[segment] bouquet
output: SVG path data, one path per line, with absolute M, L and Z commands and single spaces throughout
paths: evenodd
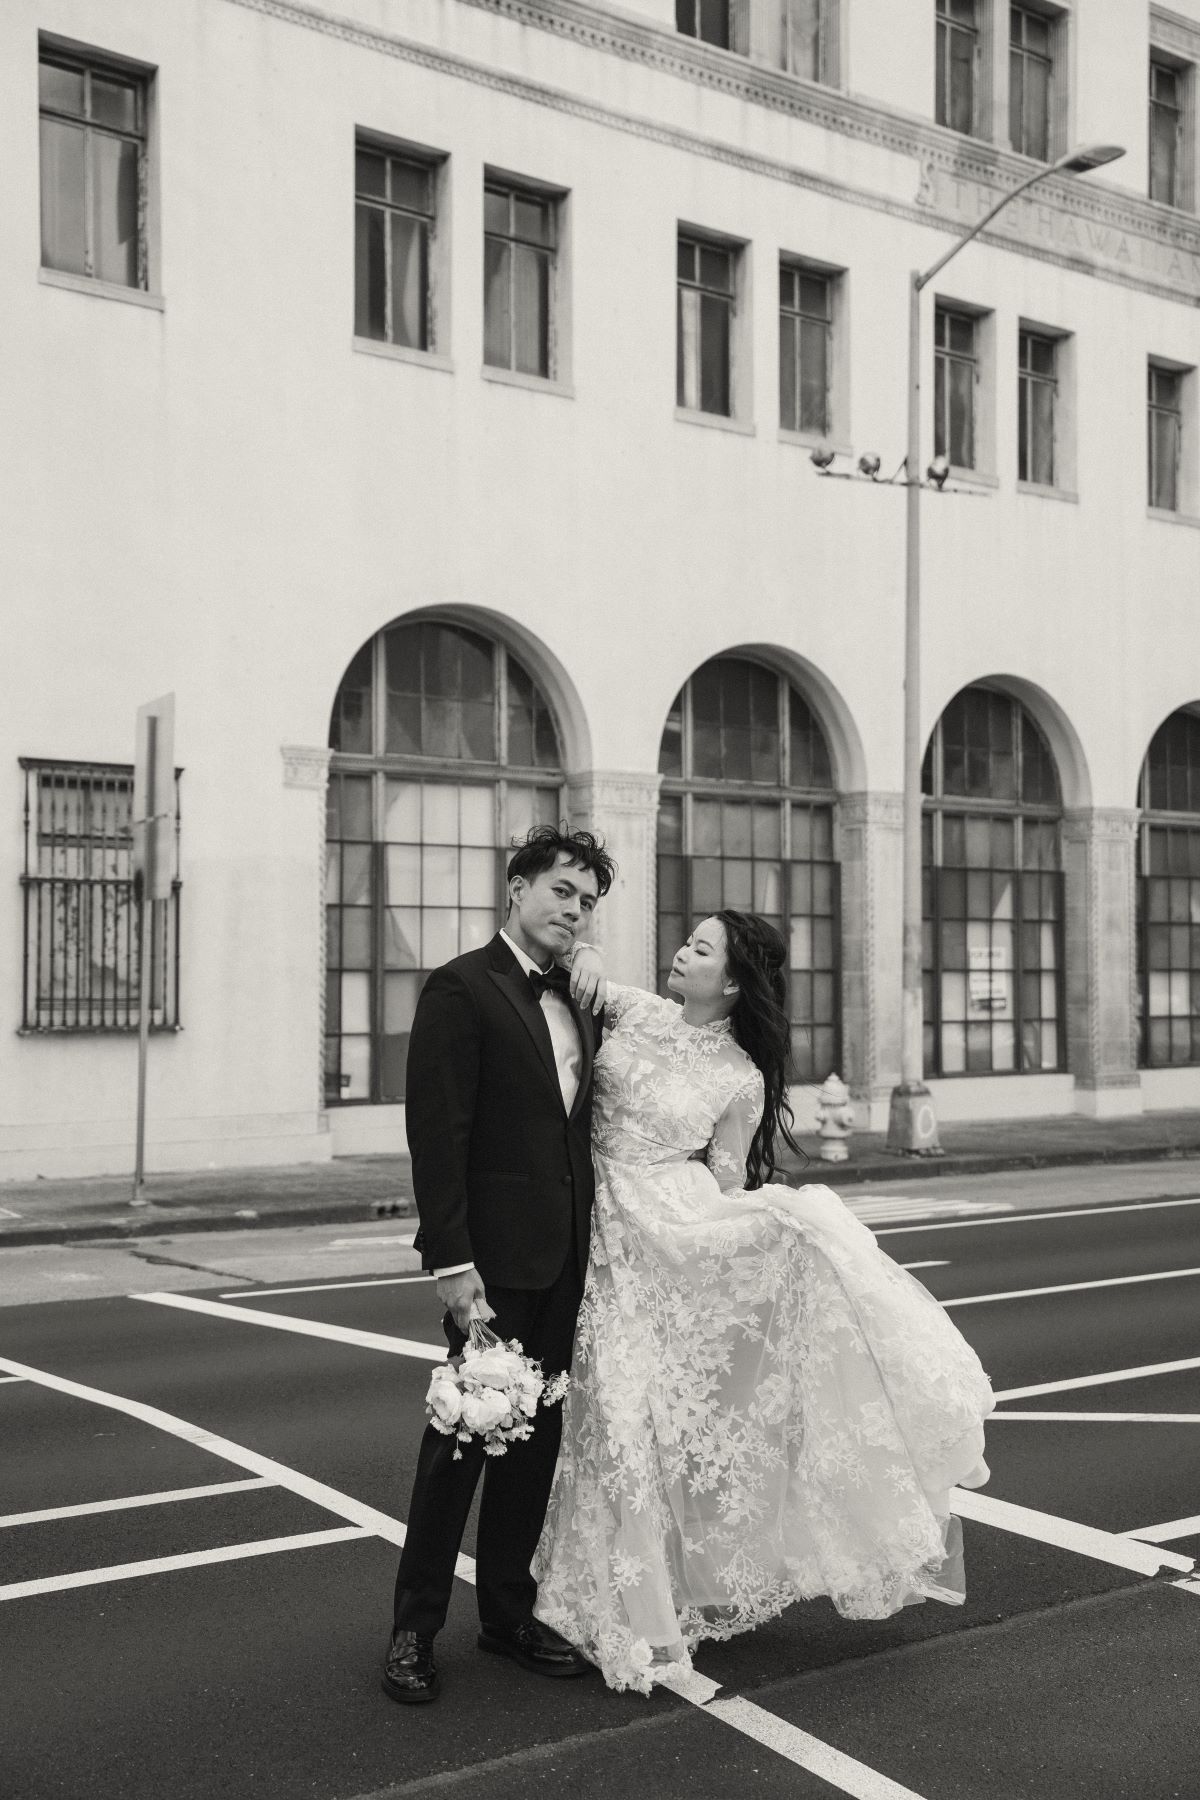
M 506 1453 L 509 1443 L 530 1438 L 539 1403 L 548 1406 L 561 1402 L 570 1384 L 566 1372 L 547 1380 L 538 1362 L 526 1356 L 518 1339 L 503 1341 L 479 1319 L 471 1319 L 462 1357 L 435 1367 L 426 1398 L 427 1417 L 438 1432 L 456 1438 L 454 1460 L 462 1460 L 461 1445 L 482 1437 L 486 1454 L 496 1456 Z

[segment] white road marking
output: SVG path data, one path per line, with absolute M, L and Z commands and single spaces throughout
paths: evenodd
M 989 1417 L 989 1422 L 998 1419 L 1010 1419 L 1022 1421 L 1109 1423 L 1158 1423 L 1181 1424 L 1200 1423 L 1200 1413 L 1137 1413 L 1062 1411 L 1012 1411 L 1005 1409 L 993 1412 Z
M 132 1509 L 274 1486 L 267 1478 L 256 1476 L 234 1481 L 196 1486 L 180 1489 L 0 1516 L 0 1528 L 43 1522 L 121 1510 Z
M 334 1488 L 270 1458 L 155 1407 L 1 1357 L 0 1368 L 53 1390 L 124 1414 L 260 1476 L 308 1500 L 327 1511 L 397 1546 L 404 1545 L 406 1530 L 404 1523 Z M 475 1577 L 474 1560 L 459 1554 L 454 1573 L 473 1585 Z
M 289 1287 L 241 1289 L 219 1295 L 222 1300 L 243 1297 L 253 1299 L 311 1292 L 318 1293 L 376 1286 L 431 1282 L 436 1278 L 431 1274 L 414 1274 L 400 1276 L 367 1278 L 352 1281 L 334 1282 L 321 1282 Z
M 66 1574 L 0 1585 L 0 1602 L 121 1580 L 137 1578 L 189 1568 L 370 1537 L 370 1532 L 358 1526 L 348 1526 L 241 1544 L 229 1545 L 197 1552 L 165 1556 L 142 1561 L 83 1570 Z
M 1190 1593 L 1200 1595 L 1200 1579 L 1179 1580 L 1171 1585 Z
M 324 1245 L 315 1247 L 313 1253 L 320 1254 L 327 1249 L 354 1249 L 362 1247 L 396 1247 L 411 1248 L 412 1230 L 404 1233 L 394 1233 L 384 1236 L 369 1236 L 335 1239 Z
M 1036 1384 L 995 1392 L 994 1397 L 997 1402 L 1029 1398 L 1057 1392 L 1068 1391 L 1157 1376 L 1161 1374 L 1190 1371 L 1200 1368 L 1200 1356 L 1160 1363 Z
M 734 1696 L 718 1699 L 721 1685 L 694 1670 L 664 1681 L 662 1685 L 705 1712 L 801 1768 L 822 1778 L 838 1791 L 861 1800 L 922 1800 L 919 1795 L 750 1701 Z
M 438 1345 L 347 1327 L 184 1295 L 162 1292 L 130 1294 L 132 1299 L 212 1316 L 434 1362 L 443 1362 L 448 1354 L 445 1345 Z
M 973 1490 L 954 1489 L 950 1498 L 951 1510 L 959 1516 L 1039 1541 L 1115 1566 L 1154 1576 L 1163 1566 L 1190 1572 L 1195 1566 L 1194 1559 L 1170 1551 L 1156 1549 L 1124 1536 L 1008 1502 Z
M 972 1228 L 994 1225 L 1037 1222 L 1067 1218 L 1103 1216 L 1109 1214 L 1200 1205 L 1200 1196 L 1135 1202 L 1105 1206 L 1086 1206 L 1057 1210 L 1043 1210 L 1020 1213 L 1001 1211 L 994 1217 L 968 1218 L 910 1226 L 901 1226 L 877 1232 L 877 1236 L 944 1230 Z
M 0 1376 L 0 1383 L 13 1383 L 18 1382 L 24 1379 L 23 1377 L 10 1375 Z
M 951 1308 L 1096 1289 L 1101 1289 L 1194 1277 L 1200 1276 L 1200 1268 L 1183 1269 L 1060 1284 L 943 1300 L 939 1303 L 946 1309 Z
M 1200 1516 L 1195 1516 L 1128 1531 L 1125 1535 L 1151 1542 L 1164 1542 L 1200 1534 Z
M 8 1208 L 0 1207 L 0 1217 L 12 1219 L 20 1219 L 23 1215 L 18 1212 Z
M 920 1261 L 899 1264 L 900 1267 L 910 1270 L 949 1266 L 948 1259 Z
M 972 1214 L 1010 1214 L 1014 1209 L 1014 1202 L 915 1198 L 883 1195 L 844 1199 L 844 1203 L 862 1223 L 913 1218 L 924 1220 L 936 1218 L 964 1222 L 975 1222 Z

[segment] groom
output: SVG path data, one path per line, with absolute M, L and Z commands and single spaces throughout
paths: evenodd
M 585 1272 L 594 1184 L 590 1145 L 591 1080 L 601 1021 L 582 1010 L 569 993 L 565 963 L 616 872 L 611 859 L 591 833 L 539 825 L 518 846 L 507 867 L 509 909 L 505 926 L 487 946 L 462 955 L 429 975 L 415 1011 L 408 1067 L 406 1114 L 423 1265 L 435 1273 L 451 1355 L 461 1353 L 473 1309 L 504 1339 L 516 1338 L 549 1377 L 569 1367 Z M 454 1461 L 455 1440 L 428 1426 L 422 1440 L 395 1591 L 393 1633 L 382 1679 L 385 1693 L 401 1703 L 432 1702 L 441 1688 L 432 1646 L 446 1616 L 457 1558 L 475 1488 L 484 1473 L 475 1553 L 480 1646 L 541 1675 L 581 1675 L 589 1666 L 569 1644 L 531 1616 L 537 1590 L 530 1567 L 546 1512 L 560 1438 L 560 1408 L 539 1410 L 532 1436 L 490 1459 L 476 1437 Z

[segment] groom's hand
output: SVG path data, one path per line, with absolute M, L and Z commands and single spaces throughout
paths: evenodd
M 570 967 L 570 992 L 582 1010 L 589 1010 L 598 1015 L 605 1005 L 607 989 L 603 955 L 597 947 L 590 945 L 579 945 L 575 950 Z
M 487 1302 L 483 1281 L 477 1270 L 473 1267 L 459 1273 L 439 1277 L 436 1283 L 436 1292 L 462 1332 L 466 1333 L 474 1308 L 474 1315 L 485 1321 L 495 1317 L 494 1311 Z

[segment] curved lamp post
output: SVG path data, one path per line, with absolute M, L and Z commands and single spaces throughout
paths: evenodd
M 1082 145 L 1037 171 L 1007 192 L 929 268 L 910 277 L 906 475 L 906 555 L 903 797 L 903 898 L 901 1082 L 892 1090 L 887 1141 L 889 1149 L 919 1154 L 940 1154 L 936 1116 L 930 1092 L 924 1084 L 922 968 L 922 749 L 919 682 L 920 626 L 920 297 L 922 289 L 1017 196 L 1055 173 L 1084 173 L 1123 156 L 1123 146 Z M 946 469 L 931 465 L 930 476 L 939 488 L 945 480 Z

